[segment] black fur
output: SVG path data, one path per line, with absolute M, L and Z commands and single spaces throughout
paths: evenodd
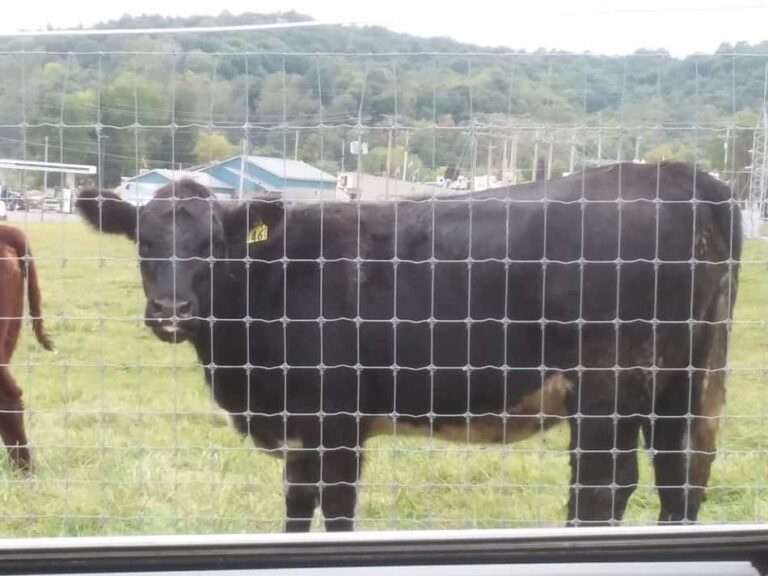
M 138 240 L 142 257 L 142 272 L 148 299 L 148 323 L 164 341 L 189 340 L 194 346 L 216 401 L 233 416 L 237 429 L 265 449 L 286 457 L 286 530 L 305 531 L 319 502 L 328 530 L 352 530 L 364 441 L 388 419 L 440 434 L 447 431 L 500 430 L 494 441 L 509 441 L 523 406 L 541 390 L 544 380 L 561 375 L 568 386 L 561 414 L 541 415 L 540 430 L 562 420 L 570 425 L 572 477 L 568 513 L 569 522 L 604 523 L 620 520 L 637 480 L 637 436 L 642 429 L 650 445 L 665 452 L 657 462 L 663 521 L 695 521 L 700 499 L 685 488 L 687 414 L 702 414 L 702 380 L 716 346 L 723 362 L 725 350 L 713 329 L 688 323 L 692 306 L 695 320 L 726 322 L 714 304 L 727 289 L 735 303 L 738 268 L 741 246 L 738 207 L 730 204 L 727 186 L 687 166 L 622 164 L 557 179 L 439 200 L 376 204 L 334 203 L 286 206 L 279 202 L 251 202 L 230 209 L 212 200 L 205 189 L 189 181 L 164 189 L 139 212 Z M 86 220 L 106 231 L 133 236 L 136 226 L 127 207 L 105 208 L 101 216 L 82 196 L 78 204 Z M 248 228 L 255 222 L 267 223 L 268 240 L 248 245 Z M 174 244 L 179 261 L 175 269 L 166 261 Z M 168 302 L 184 302 L 184 316 Z

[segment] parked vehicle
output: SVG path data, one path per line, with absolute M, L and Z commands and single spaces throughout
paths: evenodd
M 0 200 L 4 201 L 6 206 L 7 211 L 12 211 L 29 210 L 29 202 L 25 192 L 12 190 L 8 186 L 0 186 Z
M 6 202 L 8 206 L 8 210 L 13 211 L 25 211 L 29 210 L 29 203 L 25 193 L 20 191 L 16 191 L 10 190 Z
M 74 213 L 75 202 L 77 195 L 77 190 L 69 188 L 61 188 L 57 187 L 54 191 L 46 193 L 43 199 L 41 207 L 43 211 L 50 211 L 66 213 Z

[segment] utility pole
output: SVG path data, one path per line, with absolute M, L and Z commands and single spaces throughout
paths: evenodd
M 598 131 L 597 157 L 597 164 L 600 165 L 602 164 L 602 128 L 599 128 Z
M 294 160 L 298 162 L 299 151 L 299 147 L 300 131 L 297 129 L 295 133 L 295 141 Z
M 244 176 L 245 168 L 246 146 L 246 142 L 247 141 L 243 140 L 243 145 L 241 159 L 239 180 L 238 199 L 243 201 L 244 195 Z
M 43 195 L 43 202 L 41 206 L 41 223 L 44 219 L 45 203 L 45 197 L 48 191 L 48 172 L 46 171 L 44 172 Z M 44 157 L 45 164 L 48 162 L 49 141 L 49 136 L 45 136 Z
M 47 135 L 45 138 L 44 155 L 44 160 L 47 164 L 49 153 L 48 155 L 49 149 L 49 138 Z M 44 174 L 44 192 L 47 192 L 48 184 L 48 174 L 47 170 Z
M 393 139 L 393 131 L 391 128 L 388 133 L 387 151 L 386 166 L 386 177 L 385 194 L 385 198 L 388 202 L 390 196 L 389 193 L 389 189 L 391 174 L 392 151 Z
M 476 131 L 473 130 L 472 135 L 472 143 L 471 147 L 472 161 L 471 180 L 470 185 L 470 191 L 475 192 L 475 184 L 477 173 L 478 142 L 477 135 Z
M 402 180 L 405 181 L 407 180 L 408 164 L 409 144 L 410 140 L 410 132 L 406 130 L 405 146 L 402 175 Z
M 576 136 L 575 131 L 572 135 L 571 142 L 569 164 L 569 174 L 573 174 L 575 170 L 576 150 Z
M 598 111 L 598 132 L 597 155 L 597 164 L 600 165 L 602 164 L 602 113 Z
M 518 156 L 519 136 L 516 134 L 513 138 L 511 145 L 510 155 L 509 166 L 511 173 L 511 184 L 516 184 L 518 179 L 517 164 L 518 160 Z
M 361 183 L 362 175 L 362 129 L 358 132 L 357 151 L 357 164 L 356 169 L 357 171 L 356 188 L 359 192 L 358 199 L 362 200 L 362 181 Z
M 508 183 L 508 153 L 509 137 L 507 134 L 503 141 L 502 160 L 502 184 L 506 186 Z
M 548 150 L 548 157 L 546 169 L 546 179 L 551 180 L 554 146 L 554 142 L 553 137 L 550 137 L 549 145 Z
M 487 165 L 486 188 L 490 188 L 491 180 L 490 181 L 491 176 L 492 162 L 492 152 L 493 148 L 492 143 L 492 138 L 489 134 L 488 144 Z

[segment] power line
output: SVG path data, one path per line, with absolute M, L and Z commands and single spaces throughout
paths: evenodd
M 42 142 L 38 142 L 26 140 L 16 139 L 5 137 L 0 137 L 0 141 L 17 144 L 26 144 L 26 146 L 41 148 L 46 145 Z M 65 151 L 80 154 L 78 155 L 96 154 L 98 153 L 95 148 L 91 151 L 83 149 L 64 146 L 65 147 L 60 147 L 56 146 L 56 148 Z M 111 153 L 101 152 L 101 157 L 120 159 L 135 160 L 135 156 L 130 156 Z M 150 158 L 147 158 L 147 161 L 159 164 L 174 165 L 175 162 Z
M 226 32 L 265 31 L 300 28 L 339 26 L 349 26 L 362 23 L 338 21 L 304 21 L 302 22 L 284 22 L 264 24 L 256 24 L 225 26 L 184 27 L 160 28 L 91 29 L 77 29 L 59 30 L 0 32 L 0 38 L 35 37 L 86 36 L 143 35 L 150 34 L 155 35 L 159 34 L 164 35 L 172 34 Z

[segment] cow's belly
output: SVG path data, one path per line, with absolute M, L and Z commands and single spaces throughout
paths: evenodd
M 563 374 L 553 374 L 544 379 L 541 387 L 534 390 L 515 404 L 508 407 L 504 414 L 484 414 L 463 416 L 403 417 L 379 416 L 368 419 L 368 436 L 381 435 L 425 436 L 453 442 L 474 443 L 511 443 L 526 439 L 564 420 L 568 416 L 567 403 L 568 396 L 573 390 L 573 384 Z

